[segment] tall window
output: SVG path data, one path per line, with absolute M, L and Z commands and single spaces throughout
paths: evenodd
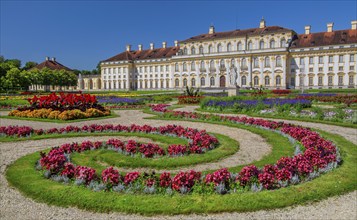
M 350 54 L 350 62 L 354 62 L 355 60 L 355 55 L 354 54 Z
M 265 79 L 265 84 L 266 86 L 270 85 L 270 77 L 269 76 L 265 76 L 264 81 Z
M 270 43 L 270 48 L 275 48 L 275 40 L 271 40 Z
M 242 67 L 247 67 L 246 59 L 244 57 L 242 60 Z
M 227 52 L 228 52 L 232 51 L 232 47 L 231 43 L 228 43 L 227 46 Z
M 329 56 L 329 63 L 333 63 L 333 56 Z
M 203 76 L 200 80 L 201 82 L 201 86 L 205 86 L 205 78 Z
M 321 86 L 323 85 L 323 78 L 324 77 L 320 76 L 318 78 L 318 85 Z
M 344 62 L 344 57 L 345 56 L 341 55 L 339 57 L 339 62 L 342 63 Z
M 323 62 L 323 56 L 319 56 L 319 64 L 322 64 Z
M 309 57 L 309 64 L 313 64 L 314 62 L 314 58 L 313 57 Z
M 214 60 L 211 60 L 210 63 L 210 68 L 209 66 L 210 70 L 215 70 Z
M 259 49 L 264 49 L 264 41 L 262 39 L 259 44 Z
M 202 54 L 204 53 L 204 49 L 203 46 L 200 46 L 199 49 L 199 53 Z
M 175 87 L 179 87 L 179 79 L 175 79 Z
M 218 53 L 222 52 L 222 46 L 223 45 L 219 44 L 217 46 L 217 51 Z
M 187 65 L 185 61 L 183 64 L 183 71 L 187 71 Z
M 328 85 L 332 85 L 333 83 L 333 76 L 328 76 Z
M 304 65 L 305 64 L 305 60 L 302 56 L 300 59 L 300 65 Z
M 259 85 L 259 80 L 258 76 L 256 76 L 253 78 L 254 84 L 255 86 Z
M 281 47 L 285 47 L 286 45 L 286 41 L 283 37 L 283 40 L 282 38 L 280 42 L 281 46 Z
M 265 67 L 270 67 L 270 59 L 271 58 L 267 57 L 265 59 Z
M 185 77 L 183 80 L 183 86 L 186 87 L 187 85 L 187 79 Z
M 240 41 L 237 45 L 238 52 L 239 51 L 243 50 L 242 49 L 242 43 Z
M 257 57 L 255 57 L 253 61 L 254 65 L 255 68 L 259 67 L 259 61 Z
M 178 63 L 175 63 L 175 71 L 178 72 L 179 71 L 179 67 Z
M 213 53 L 213 46 L 211 45 L 209 45 L 209 49 L 208 47 L 209 51 L 209 53 Z
M 205 69 L 205 62 L 203 61 L 201 61 L 200 66 L 201 71 L 202 70 Z
M 211 77 L 210 80 L 210 86 L 214 86 L 215 85 L 215 81 L 214 77 Z
M 308 82 L 309 86 L 313 86 L 313 77 L 309 77 L 309 84 Z
M 279 55 L 276 59 L 276 65 L 277 67 L 281 67 L 282 65 L 281 58 Z
M 252 50 L 253 49 L 253 45 L 251 41 L 249 41 L 248 46 L 248 50 Z
M 221 59 L 220 62 L 220 68 L 225 68 L 225 66 L 224 59 Z
M 186 46 L 183 50 L 183 54 L 186 55 L 187 55 L 187 50 Z
M 195 71 L 196 67 L 195 69 L 195 62 L 193 60 L 191 63 L 191 71 Z
M 338 76 L 338 85 L 343 85 L 343 76 Z
M 192 78 L 191 81 L 191 86 L 197 86 L 195 85 L 196 83 L 196 82 L 195 78 Z
M 196 54 L 196 50 L 195 47 L 192 47 L 191 49 L 191 53 L 192 55 Z
M 349 77 L 349 85 L 353 85 L 354 83 L 354 77 L 355 76 L 351 75 Z
M 241 84 L 244 85 L 246 85 L 246 76 L 242 76 L 241 80 Z

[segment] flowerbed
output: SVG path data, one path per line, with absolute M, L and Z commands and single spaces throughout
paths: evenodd
M 196 104 L 200 103 L 200 101 L 205 97 L 201 96 L 179 96 L 178 99 L 178 104 Z
M 53 93 L 47 96 L 36 96 L 28 99 L 30 106 L 19 107 L 15 110 L 11 111 L 8 115 L 17 117 L 38 118 L 54 119 L 65 120 L 69 120 L 87 118 L 107 116 L 110 115 L 110 110 L 98 104 L 96 97 L 88 94 L 83 94 L 81 93 L 77 94 L 69 93 L 67 94 L 61 93 L 57 95 Z
M 144 104 L 144 99 L 136 99 L 120 97 L 112 96 L 102 96 L 98 98 L 98 103 L 108 105 L 123 106 L 140 105 Z
M 328 94 L 301 94 L 297 96 L 297 99 L 301 99 L 313 101 L 322 102 L 323 102 L 344 103 L 348 105 L 355 103 L 357 103 L 357 95 L 353 94 L 354 95 L 346 95 Z
M 272 93 L 276 95 L 286 95 L 291 93 L 293 91 L 286 89 L 276 89 L 272 90 Z

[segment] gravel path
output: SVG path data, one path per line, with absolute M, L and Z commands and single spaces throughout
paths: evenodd
M 148 218 L 137 215 L 130 215 L 119 213 L 94 213 L 74 208 L 64 208 L 38 203 L 21 195 L 17 190 L 9 187 L 4 175 L 5 170 L 7 165 L 20 157 L 32 152 L 38 151 L 59 143 L 68 142 L 75 139 L 76 141 L 91 140 L 104 140 L 109 137 L 79 137 L 75 138 L 68 138 L 18 142 L 8 143 L 0 143 L 0 193 L 1 197 L 0 210 L 0 219 L 189 219 L 298 219 L 357 219 L 357 191 L 352 192 L 341 196 L 333 197 L 323 201 L 305 205 L 273 210 L 242 213 L 225 213 L 205 215 L 195 215 L 157 216 Z M 86 124 L 106 124 L 110 123 L 117 124 L 149 124 L 155 126 L 174 124 L 201 129 L 205 129 L 212 132 L 221 133 L 232 137 L 240 142 L 240 149 L 237 154 L 231 156 L 243 156 L 241 160 L 252 158 L 255 156 L 261 157 L 269 152 L 270 148 L 261 137 L 245 130 L 217 125 L 179 121 L 144 120 L 144 117 L 151 116 L 138 111 L 119 111 L 121 117 L 93 121 L 79 122 L 74 124 L 80 126 Z M 0 119 L 0 126 L 13 125 L 25 125 L 45 129 L 55 127 L 65 127 L 67 124 L 48 123 L 5 119 Z M 307 123 L 306 126 L 313 125 L 332 133 L 344 135 L 347 129 L 328 125 L 324 129 L 324 125 L 313 123 Z M 355 138 L 356 131 L 353 132 L 347 131 L 346 139 L 356 142 Z M 257 148 L 254 141 L 261 143 Z M 230 159 L 228 158 L 218 161 L 220 162 Z M 230 161 L 236 164 L 238 161 Z M 208 167 L 215 166 L 214 163 Z M 244 149 L 244 145 L 249 147 Z M 266 150 L 262 154 L 261 150 Z M 292 123 L 296 121 L 288 121 Z M 253 150 L 250 146 L 254 146 Z

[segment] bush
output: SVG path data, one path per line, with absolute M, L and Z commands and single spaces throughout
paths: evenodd
M 178 104 L 196 104 L 200 103 L 200 101 L 204 98 L 201 96 L 179 96 L 178 99 Z

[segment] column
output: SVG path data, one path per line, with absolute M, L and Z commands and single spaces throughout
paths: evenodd
M 286 76 L 287 78 L 286 69 L 286 61 L 287 57 L 286 56 L 282 56 L 282 66 L 283 72 L 281 78 L 281 86 L 282 88 L 286 88 Z
M 275 66 L 276 62 L 274 61 L 276 61 L 275 56 L 271 56 L 273 57 L 270 57 L 271 64 L 272 78 L 273 81 L 271 83 L 272 86 L 276 88 L 277 87 L 276 83 L 275 70 Z
M 262 57 L 259 58 L 260 72 L 260 85 L 266 86 L 265 83 L 264 74 L 263 76 L 264 66 L 264 58 Z
M 253 87 L 254 86 L 252 76 L 252 58 L 250 57 L 245 60 L 247 60 L 246 64 L 247 62 L 248 70 L 248 75 L 247 84 L 251 87 Z

